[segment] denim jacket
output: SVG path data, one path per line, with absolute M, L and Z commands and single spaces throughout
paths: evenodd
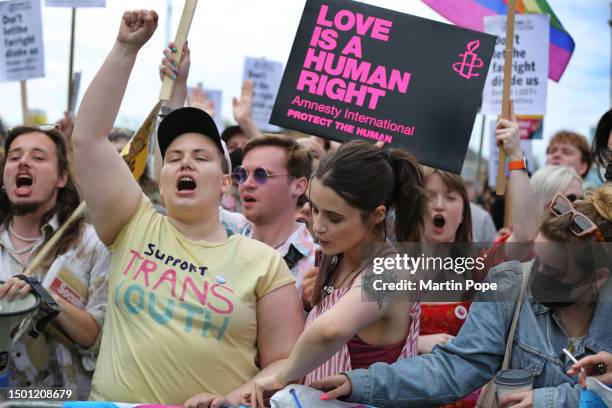
M 347 400 L 380 407 L 419 406 L 441 405 L 461 398 L 489 381 L 501 367 L 504 355 L 507 335 L 520 289 L 522 272 L 521 264 L 517 261 L 509 261 L 494 268 L 488 273 L 487 280 L 498 284 L 498 289 L 484 301 L 482 296 L 478 296 L 472 305 L 467 320 L 456 337 L 444 346 L 436 346 L 432 353 L 409 359 L 399 361 L 393 364 L 377 363 L 366 369 L 355 370 L 346 373 L 352 384 L 352 395 Z M 533 408 L 579 407 L 580 387 L 576 377 L 570 377 L 565 373 L 573 363 L 561 350 L 569 345 L 569 338 L 565 333 L 557 312 L 533 301 L 528 290 L 521 309 L 513 344 L 510 368 L 527 369 L 534 375 Z M 606 299 L 597 304 L 593 319 L 583 342 L 576 346 L 574 354 L 577 358 L 603 351 L 612 352 L 612 277 L 600 291 L 600 299 Z

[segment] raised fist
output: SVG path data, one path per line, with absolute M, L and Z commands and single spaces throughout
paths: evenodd
M 158 16 L 156 12 L 152 10 L 135 10 L 133 11 L 126 11 L 123 15 L 117 39 L 118 42 L 127 47 L 138 50 L 149 40 L 157 28 L 158 22 Z

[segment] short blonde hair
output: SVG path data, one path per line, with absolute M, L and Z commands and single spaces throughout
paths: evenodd
M 557 165 L 546 165 L 535 172 L 531 178 L 531 184 L 534 191 L 538 210 L 542 211 L 547 208 L 550 202 L 557 193 L 565 191 L 574 178 L 582 185 L 582 180 L 573 167 Z

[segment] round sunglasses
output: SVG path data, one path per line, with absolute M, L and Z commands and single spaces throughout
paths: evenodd
M 252 174 L 256 183 L 261 185 L 266 183 L 269 178 L 284 176 L 290 176 L 290 174 L 270 174 L 264 167 L 258 167 L 253 170 Z M 245 183 L 251 173 L 247 169 L 242 166 L 236 167 L 232 173 L 233 180 L 240 184 Z

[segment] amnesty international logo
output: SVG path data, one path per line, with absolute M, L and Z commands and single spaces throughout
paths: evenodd
M 468 43 L 466 52 L 460 54 L 458 55 L 464 59 L 462 61 L 454 63 L 452 66 L 454 71 L 464 78 L 469 79 L 480 76 L 480 73 L 476 72 L 478 68 L 480 68 L 484 66 L 483 60 L 479 58 L 475 51 L 479 48 L 480 44 L 480 40 L 476 40 Z

